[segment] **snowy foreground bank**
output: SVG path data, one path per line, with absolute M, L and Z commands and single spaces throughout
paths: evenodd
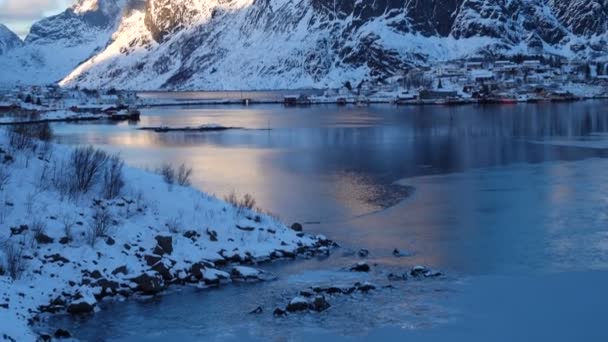
M 39 338 L 30 327 L 43 312 L 81 314 L 98 310 L 98 302 L 105 297 L 158 294 L 172 284 L 189 284 L 200 287 L 215 286 L 228 282 L 264 278 L 265 274 L 253 268 L 238 265 L 327 252 L 332 243 L 323 236 L 311 236 L 291 229 L 273 217 L 248 208 L 246 205 L 236 206 L 186 186 L 181 186 L 163 176 L 121 165 L 109 155 L 102 168 L 93 171 L 90 165 L 96 154 L 89 155 L 84 148 L 76 149 L 31 139 L 23 139 L 8 130 L 0 129 L 0 340 L 29 341 Z M 74 173 L 83 172 L 91 177 L 77 177 Z M 122 173 L 122 181 L 114 179 Z

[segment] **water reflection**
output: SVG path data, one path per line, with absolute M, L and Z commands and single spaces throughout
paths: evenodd
M 357 107 L 315 106 L 304 108 L 285 108 L 281 106 L 222 106 L 146 109 L 138 126 L 125 123 L 111 126 L 101 124 L 55 125 L 58 141 L 66 143 L 91 143 L 120 152 L 131 165 L 153 168 L 164 162 L 188 164 L 194 168 L 194 185 L 221 196 L 233 191 L 253 193 L 260 206 L 278 214 L 285 220 L 322 223 L 314 228 L 352 245 L 370 244 L 392 250 L 392 238 L 410 248 L 419 233 L 422 244 L 434 248 L 432 255 L 420 255 L 446 264 L 440 253 L 450 254 L 450 266 L 458 265 L 460 258 L 477 258 L 482 269 L 493 269 L 482 264 L 494 246 L 483 242 L 469 250 L 464 237 L 479 235 L 486 239 L 486 225 L 508 230 L 513 226 L 524 226 L 541 241 L 545 232 L 535 227 L 547 227 L 547 217 L 527 213 L 524 209 L 547 214 L 562 207 L 573 199 L 569 183 L 560 183 L 560 187 L 522 192 L 522 187 L 536 185 L 526 183 L 527 179 L 550 180 L 576 179 L 559 168 L 539 169 L 531 168 L 522 173 L 508 174 L 491 184 L 468 181 L 460 183 L 451 178 L 445 186 L 449 191 L 428 192 L 433 183 L 410 183 L 416 190 L 416 200 L 402 204 L 394 217 L 356 219 L 394 205 L 411 193 L 411 189 L 394 185 L 395 181 L 405 178 L 456 173 L 474 169 L 555 161 L 572 161 L 607 156 L 608 150 L 566 145 L 573 142 L 604 138 L 600 133 L 608 133 L 608 116 L 601 111 L 606 102 L 591 101 L 576 103 L 498 106 L 426 107 L 401 107 L 379 105 L 362 108 Z M 204 133 L 158 133 L 136 130 L 142 126 L 193 126 L 207 123 L 248 128 L 244 130 Z M 384 226 L 381 236 L 370 237 L 368 226 Z M 506 253 L 493 253 L 494 263 L 508 262 Z M 509 236 L 520 253 L 527 253 L 515 236 Z M 567 144 L 543 144 L 557 139 Z M 490 175 L 473 173 L 482 180 Z M 272 130 L 256 130 L 270 126 Z

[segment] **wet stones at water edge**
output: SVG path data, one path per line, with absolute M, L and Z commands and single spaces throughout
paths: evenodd
M 368 257 L 369 253 L 369 250 L 363 248 L 359 250 L 357 254 L 358 254 L 359 257 L 364 258 Z
M 168 254 L 170 255 L 173 251 L 172 241 L 172 237 L 170 236 L 156 236 L 155 238 L 157 242 L 157 246 L 154 250 L 154 254 L 162 255 L 164 254 Z
M 441 276 L 443 274 L 441 272 L 432 270 L 424 266 L 418 265 L 412 268 L 409 273 L 411 277 L 417 278 L 424 277 L 428 278 L 437 277 Z
M 77 315 L 94 312 L 98 301 L 106 297 L 118 296 L 127 297 L 135 294 L 148 295 L 157 295 L 173 284 L 184 285 L 191 284 L 202 288 L 240 281 L 246 282 L 271 280 L 276 278 L 274 275 L 252 267 L 244 266 L 244 264 L 252 264 L 284 258 L 289 255 L 306 257 L 325 253 L 335 244 L 324 236 L 314 237 L 316 242 L 308 246 L 301 246 L 293 250 L 285 250 L 260 260 L 256 259 L 249 253 L 236 250 L 222 255 L 222 259 L 211 261 L 203 260 L 196 262 L 185 260 L 178 264 L 171 256 L 174 250 L 173 240 L 171 236 L 155 236 L 156 244 L 146 250 L 134 242 L 120 251 L 124 254 L 136 256 L 145 270 L 142 274 L 133 272 L 137 267 L 130 268 L 125 265 L 117 265 L 108 269 L 101 267 L 93 269 L 82 269 L 82 280 L 70 280 L 69 285 L 63 293 L 45 306 L 40 306 L 38 311 L 51 313 L 66 312 Z M 59 254 L 52 254 L 41 257 L 45 263 L 57 263 L 60 268 L 72 262 Z M 324 310 L 325 306 L 321 300 L 311 301 L 311 310 L 316 311 Z M 221 270 L 220 266 L 229 266 L 229 272 Z M 190 236 L 195 239 L 202 235 L 197 233 Z M 81 292 L 87 294 L 86 298 L 80 295 Z M 80 267 L 85 267 L 74 261 Z
M 398 257 L 405 257 L 410 256 L 413 254 L 411 253 L 405 252 L 400 250 L 396 248 L 392 251 L 393 256 L 400 258 Z
M 260 306 L 257 307 L 257 308 L 249 312 L 251 314 L 259 314 L 263 313 L 263 308 Z
M 431 278 L 439 277 L 443 275 L 441 272 L 433 270 L 421 265 L 413 266 L 410 271 L 400 274 L 392 273 L 388 273 L 387 277 L 389 281 L 404 281 L 411 277 L 414 279 Z
M 351 286 L 329 286 L 325 287 L 317 286 L 299 292 L 298 296 L 294 297 L 287 305 L 285 309 L 277 308 L 274 310 L 273 315 L 279 317 L 284 316 L 288 313 L 305 312 L 322 312 L 331 307 L 331 305 L 325 296 L 350 295 L 357 292 L 362 293 L 367 293 L 372 290 L 376 290 L 376 286 L 368 282 L 362 283 L 358 282 Z
M 355 272 L 369 272 L 371 268 L 370 267 L 366 262 L 362 261 L 360 262 L 359 262 L 350 268 L 350 271 Z
M 275 280 L 276 276 L 266 272 L 254 268 L 243 266 L 234 266 L 230 273 L 232 281 L 245 281 L 249 282 Z
M 292 299 L 286 307 L 286 312 L 293 312 L 310 311 L 321 312 L 327 310 L 331 305 L 327 301 L 323 295 L 318 295 L 311 299 L 299 296 Z

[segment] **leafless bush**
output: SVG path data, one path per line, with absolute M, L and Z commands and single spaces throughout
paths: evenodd
M 13 206 L 8 204 L 7 202 L 6 196 L 4 199 L 0 199 L 0 224 L 4 223 L 7 217 L 11 212 L 13 208 Z
M 113 225 L 114 220 L 111 213 L 107 207 L 99 207 L 96 211 L 90 222 L 90 230 L 88 236 L 89 241 L 88 241 L 91 246 L 94 246 L 97 238 L 106 236 L 110 229 Z
M 245 194 L 240 200 L 234 191 L 229 194 L 229 195 L 225 197 L 225 201 L 229 203 L 237 209 L 237 214 L 241 214 L 245 210 L 251 210 L 255 207 L 256 201 L 253 196 L 249 194 Z
M 89 146 L 77 148 L 71 154 L 68 167 L 70 172 L 67 172 L 67 176 L 71 178 L 71 183 L 70 190 L 72 194 L 79 193 L 87 193 L 97 182 L 103 169 L 107 162 L 109 156 L 103 151 L 90 146 Z
M 19 124 L 11 125 L 9 129 L 9 142 L 10 146 L 16 149 L 21 150 L 29 148 L 33 148 L 36 146 L 35 139 L 48 142 L 52 139 L 53 135 L 52 129 L 48 123 L 39 123 L 37 124 Z
M 4 165 L 5 164 L 0 164 L 0 190 L 4 190 L 4 187 L 9 184 L 11 174 L 9 170 L 8 166 Z
M 175 217 L 175 218 L 168 219 L 165 224 L 168 229 L 171 233 L 175 234 L 179 233 L 182 229 L 181 230 L 182 223 L 179 217 Z
M 39 148 L 39 157 L 42 159 L 47 161 L 51 159 L 52 151 L 53 151 L 52 144 L 48 141 L 43 141 Z
M 8 132 L 9 140 L 9 145 L 13 148 L 19 150 L 23 150 L 31 148 L 35 145 L 33 138 L 28 135 L 24 134 L 20 128 L 25 127 L 25 125 L 12 125 Z
M 163 178 L 164 181 L 171 187 L 175 182 L 176 176 L 175 171 L 170 164 L 166 163 L 160 166 L 159 172 Z
M 119 155 L 114 155 L 109 158 L 106 168 L 104 172 L 103 183 L 103 194 L 106 199 L 113 199 L 119 195 L 124 185 L 124 181 L 122 171 L 124 164 Z
M 49 170 L 45 171 L 41 176 L 41 189 L 47 187 L 49 182 L 58 192 L 61 196 L 62 201 L 65 195 L 70 195 L 71 191 L 71 184 L 73 180 L 71 176 L 72 173 L 69 169 L 67 161 L 53 161 L 52 166 Z
M 46 224 L 41 220 L 37 218 L 35 218 L 30 224 L 29 226 L 30 230 L 33 234 L 33 237 L 36 242 L 40 242 L 45 240 L 47 238 L 46 235 Z
M 35 192 L 29 192 L 26 196 L 25 203 L 26 208 L 26 212 L 29 216 L 30 215 L 34 212 L 33 211 L 34 204 L 39 193 Z
M 169 186 L 171 188 L 173 184 L 177 183 L 179 185 L 183 186 L 187 186 L 191 185 L 190 177 L 192 173 L 192 169 L 187 167 L 183 164 L 178 167 L 176 171 L 170 164 L 166 163 L 159 168 L 158 173 L 162 175 L 163 179 Z
M 6 271 L 10 277 L 17 280 L 25 269 L 25 263 L 23 257 L 23 248 L 7 240 L 0 244 L 1 250 L 4 255 L 4 259 L 2 264 L 0 268 Z M 3 273 L 1 269 L 0 274 Z
M 76 223 L 76 222 L 73 216 L 69 213 L 63 213 L 60 218 L 63 228 L 65 237 L 67 237 L 68 241 L 72 241 L 72 229 Z
M 190 186 L 191 184 L 190 177 L 192 173 L 192 169 L 191 168 L 187 168 L 184 164 L 181 164 L 177 171 L 177 183 L 182 186 Z

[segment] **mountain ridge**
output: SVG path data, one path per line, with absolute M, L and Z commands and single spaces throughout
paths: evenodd
M 105 11 L 115 16 L 113 30 L 107 40 L 65 74 L 60 85 L 71 86 L 150 90 L 163 89 L 177 90 L 188 89 L 239 89 L 320 88 L 336 86 L 346 81 L 387 78 L 399 74 L 409 67 L 468 57 L 517 54 L 555 54 L 571 59 L 606 60 L 608 23 L 608 0 L 440 0 L 418 1 L 377 0 L 373 1 L 292 0 L 146 0 L 114 6 L 121 9 L 122 13 Z M 31 34 L 42 30 L 42 22 L 27 36 L 25 46 L 29 44 Z M 105 1 L 107 8 L 117 0 L 80 0 L 85 1 Z

